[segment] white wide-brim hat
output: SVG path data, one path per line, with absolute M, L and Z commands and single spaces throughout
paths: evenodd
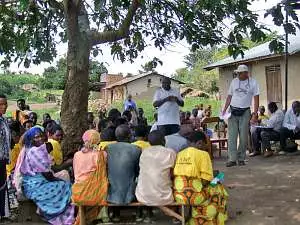
M 244 65 L 239 65 L 237 69 L 235 71 L 236 73 L 247 72 L 249 71 L 248 66 Z

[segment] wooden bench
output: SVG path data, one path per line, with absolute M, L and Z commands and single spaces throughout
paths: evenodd
M 110 204 L 104 205 L 102 206 L 115 207 L 154 207 L 158 208 L 166 215 L 177 219 L 180 220 L 182 225 L 185 225 L 186 223 L 186 218 L 190 215 L 185 215 L 187 214 L 186 205 L 178 204 L 179 203 L 174 203 L 170 205 L 166 206 L 147 206 L 143 204 L 138 202 L 136 202 L 126 205 L 122 205 Z M 87 225 L 86 221 L 85 212 L 85 206 L 81 205 L 80 204 L 79 209 L 80 225 Z M 181 214 L 176 212 L 175 209 L 171 209 L 170 207 L 180 207 L 181 209 Z

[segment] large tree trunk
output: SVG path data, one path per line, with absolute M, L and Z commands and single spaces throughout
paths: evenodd
M 62 125 L 65 135 L 62 147 L 65 157 L 69 154 L 77 150 L 81 143 L 81 138 L 83 133 L 87 128 L 88 92 L 89 63 L 90 45 L 90 41 L 86 31 L 89 30 L 88 18 L 83 4 L 76 6 L 75 1 L 65 1 L 65 14 L 68 30 L 67 29 L 68 41 L 68 46 L 66 84 L 65 90 L 63 96 L 61 114 Z

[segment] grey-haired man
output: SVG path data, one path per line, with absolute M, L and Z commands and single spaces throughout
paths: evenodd
M 249 75 L 249 71 L 247 65 L 239 65 L 235 71 L 237 74 L 237 78 L 233 79 L 231 83 L 228 91 L 228 95 L 223 111 L 223 116 L 229 107 L 230 107 L 231 116 L 228 122 L 228 133 L 229 137 L 228 144 L 228 161 L 225 166 L 229 167 L 236 166 L 238 160 L 238 164 L 241 166 L 245 165 L 246 150 L 247 146 L 249 130 L 249 123 L 251 115 L 250 107 L 251 107 L 253 97 L 254 99 L 254 106 L 253 111 L 257 114 L 259 103 L 259 87 L 255 79 L 251 78 Z M 239 145 L 237 148 L 237 141 L 239 137 Z

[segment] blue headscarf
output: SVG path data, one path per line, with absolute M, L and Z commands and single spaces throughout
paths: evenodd
M 24 144 L 26 148 L 28 148 L 32 147 L 33 140 L 36 135 L 43 133 L 42 129 L 38 127 L 34 127 L 25 132 L 24 137 Z

